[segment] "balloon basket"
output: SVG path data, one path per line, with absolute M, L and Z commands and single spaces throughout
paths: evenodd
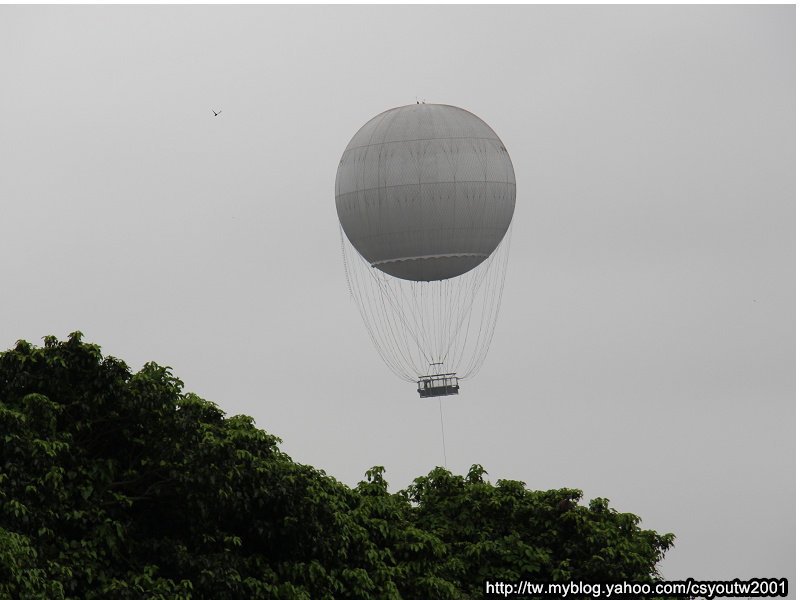
M 458 378 L 454 372 L 446 374 L 423 376 L 418 380 L 418 390 L 419 396 L 423 398 L 432 397 L 436 397 L 459 394 L 459 387 Z

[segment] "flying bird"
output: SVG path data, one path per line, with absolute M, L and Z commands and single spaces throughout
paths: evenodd
M 212 112 L 213 112 L 215 117 L 222 113 L 221 109 L 219 112 L 218 112 L 213 109 L 212 108 Z

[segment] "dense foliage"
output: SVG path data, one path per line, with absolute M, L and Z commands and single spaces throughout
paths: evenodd
M 402 492 L 390 494 L 380 466 L 367 471 L 366 480 L 351 489 L 316 469 L 294 462 L 278 448 L 279 439 L 256 428 L 249 416 L 226 417 L 217 406 L 181 389 L 183 384 L 166 368 L 149 362 L 135 375 L 121 360 L 102 356 L 99 346 L 85 343 L 77 332 L 63 342 L 49 336 L 41 349 L 21 340 L 0 359 L 0 598 L 209 598 L 375 598 L 446 599 L 483 598 L 483 579 L 584 580 L 651 580 L 658 577 L 655 566 L 672 544 L 672 536 L 639 529 L 637 516 L 616 512 L 601 498 L 581 507 L 579 490 L 529 491 L 518 481 L 487 482 L 482 468 L 474 466 L 464 478 L 437 468 Z

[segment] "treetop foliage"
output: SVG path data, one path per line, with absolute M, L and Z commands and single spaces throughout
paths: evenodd
M 21 340 L 0 359 L 0 598 L 138 599 L 241 598 L 300 599 L 455 599 L 483 598 L 483 580 L 658 580 L 657 564 L 673 544 L 673 536 L 640 529 L 638 516 L 609 509 L 608 500 L 596 499 L 582 507 L 580 490 L 531 491 L 518 481 L 488 482 L 483 467 L 475 464 L 464 477 L 438 467 L 398 493 L 389 493 L 383 467 L 374 466 L 354 489 L 312 467 L 296 463 L 279 448 L 280 439 L 257 428 L 249 416 L 226 417 L 218 406 L 183 390 L 183 384 L 168 368 L 149 362 L 134 374 L 123 361 L 102 355 L 99 345 L 86 343 L 78 331 L 62 342 L 49 335 L 41 348 Z

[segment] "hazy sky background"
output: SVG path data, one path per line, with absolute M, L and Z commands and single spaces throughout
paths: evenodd
M 394 490 L 442 463 L 438 402 L 418 399 L 415 387 L 394 378 L 374 351 L 344 284 L 333 182 L 341 154 L 358 127 L 383 110 L 422 99 L 464 107 L 491 124 L 509 150 L 517 177 L 517 207 L 504 303 L 492 348 L 481 373 L 444 402 L 448 468 L 463 475 L 472 463 L 482 463 L 492 478 L 520 479 L 533 489 L 575 487 L 643 518 L 643 526 L 678 536 L 661 569 L 667 578 L 793 577 L 795 562 L 795 6 L 278 7 L 274 6 L 0 6 L 0 298 L 0 347 L 77 330 L 136 369 L 149 359 L 172 367 L 188 389 L 220 405 L 229 414 L 250 413 L 259 426 L 283 438 L 285 452 L 352 485 L 374 464 L 384 465 Z

